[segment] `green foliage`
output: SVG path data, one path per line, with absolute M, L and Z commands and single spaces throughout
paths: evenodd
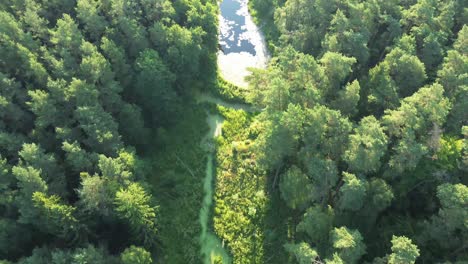
M 265 243 L 266 233 L 263 227 L 268 206 L 267 201 L 267 186 L 266 179 L 260 168 L 255 164 L 253 148 L 249 146 L 249 135 L 255 133 L 254 128 L 249 128 L 250 123 L 244 118 L 248 115 L 244 111 L 231 109 L 221 113 L 226 119 L 222 135 L 217 141 L 218 145 L 216 156 L 217 164 L 217 175 L 214 212 L 214 229 L 217 235 L 224 243 L 231 254 L 233 263 L 262 263 L 266 256 L 262 245 Z M 240 149 L 239 145 L 244 145 L 245 149 Z
M 108 23 L 102 15 L 100 14 L 102 6 L 100 6 L 100 1 L 92 0 L 78 0 L 76 8 L 77 17 L 85 26 L 86 31 L 88 32 L 93 40 L 98 40 L 99 36 L 103 34 L 106 27 Z
M 321 100 L 326 90 L 325 82 L 324 67 L 321 67 L 312 56 L 301 53 L 295 50 L 291 46 L 287 46 L 279 52 L 278 58 L 271 63 L 271 69 L 267 71 L 258 69 L 252 70 L 252 76 L 248 76 L 249 86 L 249 99 L 255 103 L 270 110 L 278 109 L 278 105 L 271 105 L 283 101 L 288 99 L 290 103 L 312 107 Z M 270 84 L 275 90 L 269 88 Z M 288 85 L 283 87 L 277 85 Z M 288 106 L 284 104 L 282 107 Z
M 0 3 L 0 200 L 0 221 L 9 230 L 0 234 L 0 259 L 30 263 L 120 263 L 107 251 L 117 254 L 132 241 L 138 245 L 144 244 L 149 253 L 162 248 L 169 254 L 177 251 L 175 263 L 190 263 L 198 259 L 197 236 L 198 224 L 194 219 L 199 194 L 191 194 L 193 202 L 181 202 L 198 188 L 198 178 L 191 179 L 189 184 L 182 184 L 179 177 L 176 189 L 167 186 L 168 175 L 179 165 L 175 161 L 163 169 L 147 168 L 155 156 L 166 156 L 169 148 L 162 132 L 179 122 L 178 118 L 191 111 L 183 107 L 194 104 L 195 89 L 205 86 L 215 86 L 211 83 L 216 71 L 215 59 L 217 35 L 216 6 L 213 1 L 138 1 L 116 0 L 41 1 L 26 0 Z M 182 228 L 169 228 L 171 221 L 164 221 L 166 231 L 156 247 L 155 211 L 148 190 L 134 187 L 135 181 L 145 187 L 147 178 L 155 185 L 166 187 L 158 195 L 158 200 L 163 196 L 177 197 L 178 206 L 165 199 L 168 208 L 191 208 L 178 217 L 166 211 L 168 219 L 172 217 Z M 136 217 L 137 221 L 124 216 L 135 206 L 142 215 Z M 168 243 L 174 237 L 178 237 L 186 247 L 186 253 L 178 249 L 179 245 Z M 5 236 L 11 236 L 11 246 L 3 243 Z M 87 247 L 88 243 L 105 245 L 101 248 Z M 202 120 L 202 110 L 196 109 L 197 120 Z M 204 127 L 190 130 L 200 134 Z M 126 195 L 138 200 L 121 200 Z M 200 149 L 196 155 L 202 156 Z
M 387 127 L 388 133 L 393 136 L 400 136 L 409 130 L 413 130 L 418 136 L 423 134 L 431 128 L 433 124 L 442 125 L 447 115 L 450 108 L 450 104 L 447 99 L 443 96 L 443 87 L 437 83 L 431 86 L 422 88 L 415 94 L 402 100 L 401 106 L 395 110 L 386 110 L 382 120 L 383 124 Z
M 360 99 L 360 92 L 361 88 L 359 83 L 360 82 L 356 80 L 351 83 L 348 83 L 344 89 L 339 91 L 336 99 L 330 104 L 336 109 L 340 111 L 342 115 L 349 116 L 353 116 L 357 113 L 357 109 L 358 103 Z
M 402 236 L 401 237 L 393 236 L 392 239 L 392 254 L 390 254 L 388 263 L 392 264 L 403 263 L 414 263 L 419 255 L 419 251 L 416 245 L 413 244 L 411 240 L 406 237 Z
M 50 31 L 51 36 L 50 40 L 52 44 L 56 45 L 58 49 L 64 52 L 69 52 L 73 55 L 80 51 L 80 47 L 82 43 L 82 35 L 77 25 L 72 17 L 68 14 L 64 14 L 62 18 L 57 21 L 56 29 Z
M 414 133 L 410 130 L 404 134 L 402 138 L 394 149 L 395 153 L 389 162 L 389 166 L 393 169 L 398 173 L 401 173 L 408 169 L 415 169 L 422 157 L 428 152 L 426 146 L 417 142 Z
M 48 196 L 41 192 L 34 192 L 32 196 L 32 201 L 34 205 L 38 212 L 40 223 L 35 223 L 40 225 L 44 229 L 53 234 L 57 234 L 61 237 L 69 237 L 75 235 L 78 230 L 79 226 L 78 221 L 73 215 L 76 208 L 62 203 L 59 197 L 54 195 L 52 196 Z
M 322 253 L 326 250 L 326 245 L 328 244 L 330 231 L 332 229 L 334 218 L 334 214 L 333 209 L 330 205 L 325 209 L 317 205 L 309 208 L 305 213 L 301 222 L 297 226 L 297 232 L 305 232 L 311 240 Z
M 280 194 L 285 204 L 289 206 L 300 198 L 308 201 L 307 206 L 297 207 L 284 215 L 282 224 L 287 226 L 288 245 L 298 245 L 305 237 L 293 231 L 308 233 L 304 240 L 316 249 L 326 263 L 350 263 L 358 261 L 365 250 L 357 250 L 356 258 L 334 253 L 314 237 L 318 230 L 311 231 L 313 223 L 330 228 L 322 209 L 330 205 L 339 216 L 333 220 L 333 224 L 360 229 L 363 235 L 358 239 L 363 246 L 364 236 L 369 249 L 365 260 L 384 255 L 388 250 L 388 245 L 377 246 L 376 241 L 388 240 L 391 235 L 401 232 L 416 240 L 421 249 L 421 262 L 445 261 L 451 248 L 450 260 L 464 259 L 464 231 L 454 235 L 456 228 L 446 226 L 440 213 L 431 216 L 438 208 L 435 190 L 439 184 L 463 182 L 465 160 L 460 132 L 466 120 L 466 42 L 466 26 L 462 23 L 464 15 L 459 1 L 318 1 L 296 0 L 276 1 L 256 0 L 251 3 L 255 16 L 267 32 L 267 38 L 274 48 L 273 57 L 268 68 L 264 70 L 255 70 L 249 79 L 251 91 L 248 98 L 258 107 L 267 109 L 253 121 L 252 126 L 258 129 L 256 156 L 275 186 L 276 176 L 281 175 L 279 187 L 273 193 Z M 295 178 L 298 196 L 286 195 L 285 186 Z M 302 172 L 293 178 L 288 174 L 292 169 Z M 388 256 L 374 261 L 387 262 Z M 289 250 L 291 260 L 295 258 L 294 252 Z M 305 192 L 311 183 L 313 191 Z M 338 115 L 328 109 L 340 110 Z M 276 35 L 271 33 L 273 28 L 277 29 Z
M 443 184 L 437 188 L 437 196 L 442 204 L 442 208 L 439 212 L 440 217 L 444 218 L 447 227 L 451 230 L 458 228 L 466 228 L 467 224 L 468 213 L 465 207 L 468 202 L 468 187 L 462 184 L 457 184 L 453 185 L 449 184 Z
M 348 163 L 350 170 L 354 172 L 367 173 L 379 170 L 381 162 L 380 161 L 385 153 L 387 145 L 387 138 L 378 120 L 372 116 L 367 116 L 361 120 L 358 127 L 354 129 L 354 134 L 350 135 L 350 142 L 348 150 L 345 151 L 344 156 L 344 160 Z
M 458 34 L 458 37 L 453 46 L 453 49 L 448 51 L 441 68 L 438 72 L 438 77 L 437 81 L 444 87 L 445 94 L 452 104 L 452 108 L 448 118 L 447 126 L 451 131 L 453 133 L 458 133 L 465 122 L 466 118 L 467 98 L 468 77 L 466 73 L 468 70 L 468 52 L 465 47 L 468 36 L 468 28 L 465 24 Z
M 311 201 L 313 197 L 313 187 L 309 179 L 300 169 L 293 165 L 281 178 L 280 183 L 280 189 L 282 197 L 289 206 L 293 209 L 302 209 L 306 207 Z
M 326 259 L 325 263 L 328 264 L 341 264 L 345 263 L 343 261 L 338 254 L 334 253 L 336 254 L 333 254 L 333 258 L 331 259 Z
M 16 221 L 12 219 L 4 218 L 0 218 L 0 254 L 5 257 L 6 260 L 7 256 L 20 256 L 24 254 L 27 254 L 25 245 L 30 245 L 33 236 L 27 232 L 29 230 L 20 224 Z M 13 262 L 6 262 L 7 264 L 11 264 Z M 20 236 L 16 235 L 18 234 L 23 234 Z
M 114 202 L 116 211 L 119 217 L 127 221 L 135 234 L 147 245 L 153 245 L 156 232 L 157 232 L 156 221 L 156 207 L 152 206 L 151 199 L 151 195 L 148 195 L 141 185 L 137 183 L 132 183 L 125 189 L 121 189 L 116 193 Z
M 350 22 L 346 16 L 342 11 L 338 9 L 330 22 L 330 26 L 325 38 L 323 45 L 324 49 L 330 51 L 338 52 L 342 52 L 350 55 L 356 58 L 359 62 L 364 63 L 366 62 L 369 56 L 369 53 L 367 48 L 367 44 L 369 36 L 369 32 L 355 32 L 351 27 L 353 26 Z
M 175 92 L 171 87 L 175 78 L 159 55 L 157 51 L 151 50 L 148 49 L 141 53 L 136 62 L 137 74 L 137 94 L 146 111 L 150 111 L 154 117 L 162 113 L 166 113 L 172 106 L 172 102 L 175 98 Z M 152 89 L 155 84 L 159 87 L 156 89 Z
M 66 160 L 69 166 L 71 166 L 74 171 L 76 172 L 87 171 L 91 168 L 93 164 L 92 163 L 91 157 L 86 151 L 82 149 L 78 143 L 79 142 L 68 143 L 70 142 L 65 141 L 64 143 L 63 141 L 62 149 L 66 152 L 65 157 L 66 155 Z
M 274 120 L 264 120 L 257 129 L 261 132 L 256 142 L 256 147 L 259 151 L 259 163 L 271 168 L 278 168 L 282 163 L 284 158 L 294 153 L 294 151 L 297 146 L 297 137 L 293 137 L 297 131 L 292 131 L 287 127 L 282 124 L 277 116 Z
M 345 227 L 335 228 L 331 233 L 331 239 L 333 247 L 337 252 L 338 256 L 346 263 L 356 263 L 366 251 L 365 252 L 366 247 L 362 240 L 363 239 L 359 231 L 355 230 L 350 230 Z
M 299 264 L 304 264 L 313 263 L 318 256 L 317 252 L 315 250 L 311 249 L 309 245 L 307 243 L 303 242 L 299 244 L 286 244 L 285 247 L 287 251 L 294 255 L 296 259 Z
M 121 253 L 121 259 L 124 264 L 149 264 L 153 263 L 150 253 L 148 252 L 143 248 L 137 247 L 132 245 Z
M 368 200 L 370 205 L 369 208 L 371 211 L 378 212 L 383 210 L 389 206 L 391 202 L 394 198 L 394 195 L 392 189 L 384 180 L 377 178 L 372 178 L 369 182 L 367 193 L 368 195 Z
M 35 144 L 23 144 L 22 150 L 18 153 L 21 159 L 22 164 L 29 166 L 36 169 L 36 170 L 40 171 L 41 175 L 47 183 L 50 192 L 64 196 L 66 195 L 65 185 L 66 183 L 62 173 L 56 162 L 55 157 L 51 154 L 47 154 L 40 147 Z
M 112 188 L 116 184 L 108 179 L 101 177 L 97 175 L 91 176 L 86 173 L 81 173 L 81 187 L 78 192 L 80 199 L 80 204 L 84 207 L 84 211 L 95 212 L 105 215 L 109 215 L 112 208 L 113 198 L 113 192 Z
M 97 248 L 92 245 L 88 244 L 83 247 L 77 248 L 73 250 L 65 250 L 44 248 L 35 248 L 32 253 L 32 255 L 26 258 L 21 259 L 18 263 L 23 264 L 31 264 L 35 263 L 44 264 L 48 263 L 59 264 L 73 263 L 74 264 L 99 263 L 108 264 L 117 263 L 116 259 L 109 255 L 106 251 L 101 248 Z
M 330 159 L 322 159 L 314 157 L 306 161 L 307 170 L 312 180 L 313 184 L 315 188 L 314 195 L 314 201 L 322 201 L 323 205 L 327 203 L 327 199 L 329 196 L 332 189 L 337 183 L 339 179 L 337 167 L 336 163 Z
M 368 84 L 369 94 L 367 99 L 369 104 L 369 108 L 374 111 L 379 112 L 385 109 L 390 109 L 395 108 L 398 104 L 398 88 L 395 82 L 391 77 L 388 69 L 385 64 L 380 64 L 373 68 L 369 71 Z
M 34 208 L 32 201 L 32 197 L 35 192 L 47 192 L 48 187 L 46 183 L 41 176 L 39 171 L 30 166 L 26 167 L 16 166 L 12 168 L 12 173 L 18 181 L 19 194 L 16 198 L 16 202 L 18 203 L 19 211 L 21 215 L 19 222 L 24 223 L 31 224 L 35 222 L 37 216 L 37 212 Z
M 0 188 L 1 192 L 4 197 L 3 201 L 7 201 L 6 195 L 9 190 L 8 189 L 9 185 L 13 182 L 13 178 L 10 173 L 11 169 L 7 163 L 7 160 L 2 158 L 0 154 Z
M 327 52 L 321 57 L 320 62 L 324 68 L 324 73 L 327 79 L 327 86 L 326 95 L 329 97 L 335 94 L 340 88 L 343 83 L 346 83 L 348 77 L 352 71 L 352 66 L 356 63 L 356 59 L 351 57 L 347 57 L 339 53 L 333 52 Z
M 343 177 L 344 185 L 340 189 L 340 194 L 339 207 L 340 209 L 356 211 L 360 209 L 363 206 L 366 195 L 366 182 L 357 178 L 355 175 L 348 173 L 344 172 Z
M 462 149 L 463 154 L 461 162 L 462 171 L 466 171 L 467 169 L 466 170 L 468 163 L 468 126 L 464 126 L 462 129 L 462 134 L 464 135 Z
M 199 226 L 198 218 L 206 153 L 199 145 L 204 133 L 205 107 L 196 103 L 198 91 L 209 91 L 237 103 L 249 102 L 248 112 L 212 107 L 210 111 L 220 113 L 225 120 L 220 137 L 216 139 L 216 160 L 215 203 L 211 225 L 235 263 L 353 263 L 372 260 L 376 263 L 459 262 L 466 260 L 467 222 L 467 128 L 467 10 L 462 0 L 380 1 L 250 0 L 249 7 L 269 43 L 272 58 L 267 69 L 253 69 L 249 80 L 249 90 L 241 90 L 218 79 L 216 67 L 218 6 L 215 0 L 148 1 L 108 0 L 47 1 L 15 0 L 0 2 L 0 258 L 9 263 L 152 263 L 152 256 L 165 263 L 196 263 L 200 261 Z
M 345 150 L 348 144 L 348 134 L 352 131 L 352 126 L 349 120 L 341 115 L 338 111 L 330 109 L 324 106 L 318 106 L 306 112 L 306 117 L 307 127 L 304 133 L 304 142 L 306 147 L 305 151 L 310 155 L 318 154 L 319 153 L 325 157 L 329 157 L 333 159 L 339 158 Z
M 80 123 L 80 127 L 84 132 L 87 137 L 84 142 L 88 147 L 96 149 L 100 153 L 110 154 L 115 152 L 123 145 L 117 130 L 118 124 L 114 121 L 109 113 L 105 112 L 99 107 L 78 107 L 74 113 L 76 118 Z

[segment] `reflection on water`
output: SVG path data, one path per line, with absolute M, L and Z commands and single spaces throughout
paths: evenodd
M 247 52 L 255 56 L 256 54 L 255 48 L 253 44 L 246 38 L 245 17 L 242 13 L 238 12 L 241 10 L 241 2 L 234 0 L 224 0 L 220 6 L 221 13 L 220 20 L 221 27 L 220 38 L 220 43 L 223 53 L 232 53 Z
M 219 43 L 222 49 L 218 54 L 218 65 L 224 79 L 239 86 L 245 87 L 247 85 L 244 79 L 249 73 L 247 67 L 265 68 L 268 60 L 268 54 L 264 39 L 259 29 L 254 23 L 248 11 L 248 0 L 223 0 L 220 5 L 220 28 Z

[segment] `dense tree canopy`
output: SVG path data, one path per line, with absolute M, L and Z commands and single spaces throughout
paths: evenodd
M 465 263 L 468 259 L 468 8 L 464 0 L 249 0 L 249 11 L 265 35 L 271 58 L 266 69 L 251 69 L 246 90 L 223 81 L 216 65 L 219 3 L 213 0 L 0 0 L 0 263 L 37 264 L 198 263 L 210 258 L 212 263 L 326 263 Z M 202 208 L 210 219 L 200 219 L 204 175 L 214 176 L 208 196 L 214 208 Z M 206 145 L 206 115 L 216 119 L 217 137 Z M 199 240 L 204 228 L 209 230 L 208 242 Z M 212 101 L 199 95 L 210 92 L 219 97 Z M 241 104 L 216 105 L 220 99 Z M 211 248 L 209 254 L 201 251 L 202 243 Z
M 384 263 L 447 262 L 467 261 L 466 238 L 466 193 L 466 154 L 462 145 L 466 140 L 467 105 L 466 4 L 461 1 L 370 1 L 252 0 L 250 4 L 257 21 L 265 31 L 273 56 L 266 70 L 252 70 L 248 100 L 263 110 L 257 117 L 260 123 L 253 123 L 260 131 L 254 145 L 255 154 L 272 185 L 272 198 L 277 191 L 284 205 L 276 203 L 272 212 L 280 212 L 280 219 L 266 231 L 282 235 L 283 254 L 277 253 L 279 263 Z
M 52 1 L 17 0 L 0 2 L 0 260 L 22 263 L 153 263 L 154 258 L 169 241 L 158 239 L 158 224 L 163 217 L 157 213 L 159 199 L 152 195 L 155 185 L 149 185 L 146 180 L 160 177 L 161 172 L 150 173 L 157 140 L 152 134 L 173 124 L 184 112 L 182 104 L 193 102 L 192 93 L 213 78 L 215 71 L 213 59 L 216 51 L 216 6 L 214 1 L 168 1 L 88 0 Z M 193 252 L 199 249 L 193 246 L 186 251 Z

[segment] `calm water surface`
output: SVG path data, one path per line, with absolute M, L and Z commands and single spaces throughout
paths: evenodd
M 226 80 L 239 86 L 246 87 L 247 85 L 244 79 L 249 73 L 247 68 L 251 67 L 260 68 L 265 68 L 268 61 L 268 53 L 264 39 L 259 28 L 254 23 L 248 11 L 248 0 L 223 0 L 220 5 L 220 27 L 219 42 L 221 50 L 218 54 L 218 65 L 222 75 Z

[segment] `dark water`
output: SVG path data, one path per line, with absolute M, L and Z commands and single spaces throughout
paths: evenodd
M 241 39 L 242 34 L 246 33 L 247 31 L 245 28 L 245 16 L 237 14 L 241 7 L 240 0 L 223 0 L 220 6 L 221 15 L 227 23 L 227 27 L 220 26 L 226 30 L 221 29 L 220 39 L 220 43 L 222 50 L 225 54 L 234 53 L 247 52 L 255 56 L 256 54 L 255 47 L 249 40 L 245 39 Z

